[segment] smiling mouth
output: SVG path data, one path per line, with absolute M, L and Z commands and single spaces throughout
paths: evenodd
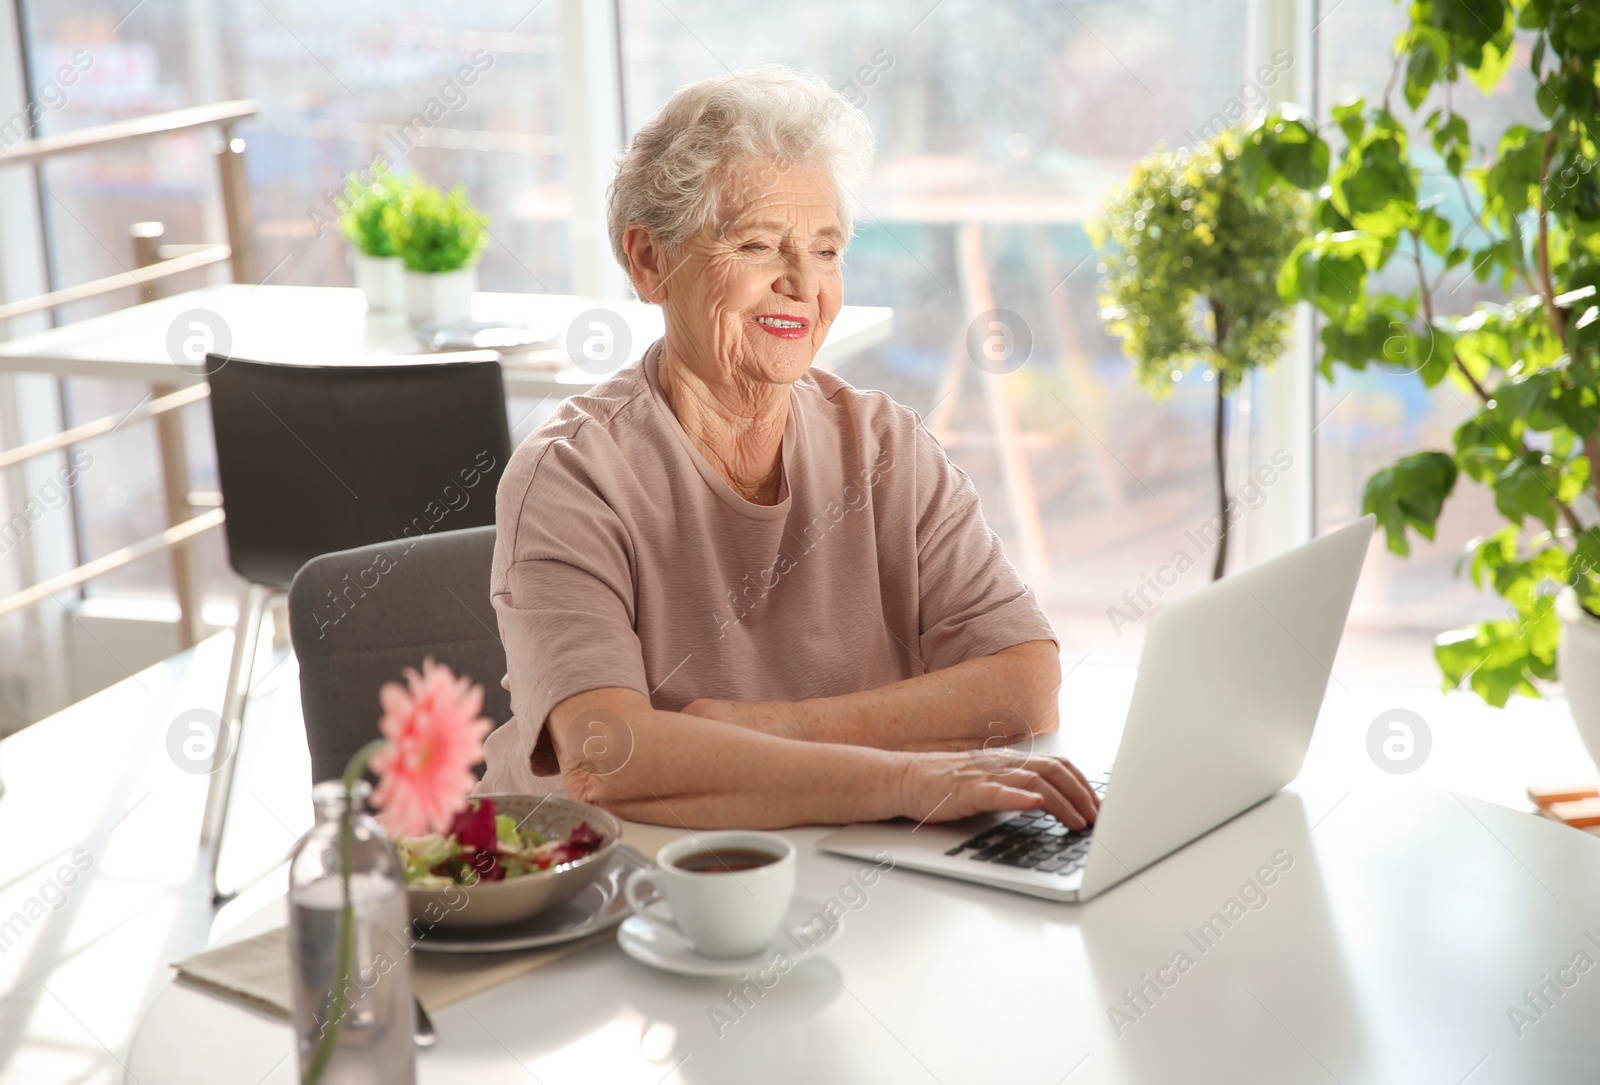
M 753 318 L 753 323 L 770 336 L 786 340 L 797 341 L 808 338 L 811 321 L 807 317 L 791 314 L 762 314 Z

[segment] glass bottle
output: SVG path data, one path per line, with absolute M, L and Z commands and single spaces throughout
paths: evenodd
M 365 781 L 356 783 L 348 849 L 349 893 L 352 909 L 349 925 L 349 980 L 344 1013 L 339 1012 L 337 992 L 345 895 L 341 840 L 341 816 L 345 801 L 344 782 L 334 779 L 313 787 L 316 822 L 296 846 L 290 860 L 290 943 L 292 995 L 301 1082 L 323 1085 L 412 1085 L 415 1080 L 410 914 L 401 865 L 391 841 L 363 808 L 371 787 Z

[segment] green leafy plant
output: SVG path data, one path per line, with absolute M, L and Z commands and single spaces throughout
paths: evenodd
M 346 179 L 344 195 L 345 199 L 339 222 L 343 234 L 363 254 L 373 257 L 392 257 L 396 255 L 394 232 L 402 187 L 401 181 L 383 168 L 381 159 L 367 169 L 350 173 Z
M 1452 390 L 1473 413 L 1454 433 L 1451 449 L 1409 453 L 1367 480 L 1362 508 L 1376 514 L 1392 552 L 1409 554 L 1408 531 L 1433 539 L 1439 515 L 1463 476 L 1489 488 L 1506 526 L 1472 542 L 1458 567 L 1507 600 L 1511 615 L 1441 635 L 1434 650 L 1447 690 L 1465 683 L 1488 702 L 1502 707 L 1512 693 L 1539 696 L 1534 681 L 1555 679 L 1559 623 L 1552 609 L 1556 592 L 1570 584 L 1585 610 L 1600 616 L 1600 530 L 1596 527 L 1594 465 L 1600 461 L 1600 305 L 1600 174 L 1599 4 L 1551 0 L 1411 0 L 1408 25 L 1395 42 L 1395 68 L 1382 102 L 1338 105 L 1324 129 L 1287 112 L 1268 116 L 1246 134 L 1241 162 L 1255 192 L 1287 182 L 1318 194 L 1312 230 L 1284 264 L 1278 285 L 1284 298 L 1311 302 L 1326 316 L 1320 369 L 1385 367 Z M 1475 144 L 1453 97 L 1463 75 L 1487 93 L 1502 82 L 1521 30 L 1544 124 L 1516 125 Z M 1451 273 L 1494 282 L 1508 299 L 1458 316 L 1441 313 L 1440 283 Z M 1420 162 L 1439 172 L 1459 192 L 1467 215 L 1455 222 L 1426 193 Z M 1396 117 L 1389 99 L 1397 88 L 1415 111 L 1437 85 L 1444 101 L 1411 131 Z M 1327 167 L 1304 170 L 1307 149 Z M 1335 160 L 1323 135 L 1343 142 Z M 1402 271 L 1409 287 L 1389 290 Z
M 1109 331 L 1119 336 L 1139 381 L 1157 397 L 1168 394 L 1179 376 L 1196 369 L 1206 370 L 1215 390 L 1213 445 L 1219 504 L 1219 534 L 1212 579 L 1220 578 L 1225 567 L 1230 519 L 1226 475 L 1226 401 L 1251 369 L 1272 363 L 1285 349 L 1290 307 L 1275 290 L 1280 265 L 1305 233 L 1310 198 L 1291 184 L 1278 183 L 1247 189 L 1241 166 L 1239 136 L 1226 131 L 1191 151 L 1154 153 L 1137 164 L 1128 181 L 1108 198 L 1103 219 L 1089 223 L 1090 236 L 1104 258 L 1102 317 Z
M 450 272 L 470 265 L 477 259 L 487 240 L 486 219 L 473 208 L 462 185 L 457 185 L 447 193 L 414 178 L 402 187 L 399 201 L 392 218 L 396 251 L 409 271 L 435 273 Z

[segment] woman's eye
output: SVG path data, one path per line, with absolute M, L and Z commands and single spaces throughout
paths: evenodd
M 751 242 L 742 246 L 743 251 L 752 252 L 764 252 L 769 251 L 769 246 L 764 243 L 758 242 Z

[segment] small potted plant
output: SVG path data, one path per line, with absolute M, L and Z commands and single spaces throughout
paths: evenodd
M 461 184 L 446 193 L 417 179 L 402 187 L 397 213 L 394 217 L 396 249 L 406 271 L 406 309 L 413 325 L 471 318 L 472 298 L 477 289 L 476 261 L 487 239 L 485 220 L 471 205 Z
M 370 313 L 401 312 L 405 305 L 403 265 L 396 251 L 394 235 L 401 185 L 384 167 L 381 159 L 366 170 L 352 172 L 345 181 L 345 202 L 339 221 L 342 232 L 355 248 L 354 266 L 356 285 L 364 292 Z

